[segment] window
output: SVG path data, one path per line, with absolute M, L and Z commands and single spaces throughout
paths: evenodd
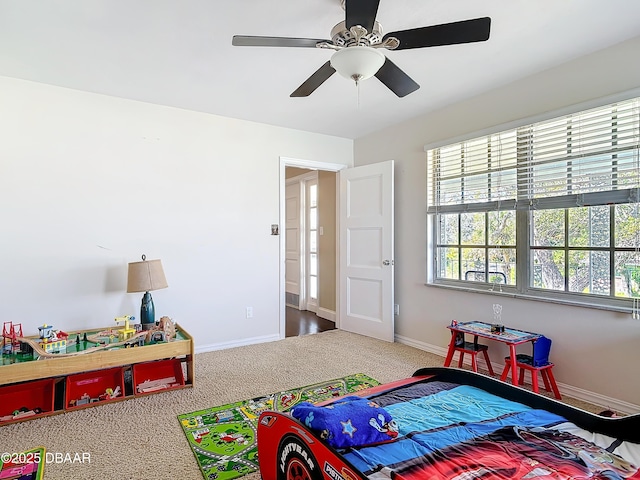
M 429 150 L 427 154 L 428 214 L 433 216 L 433 283 L 474 289 L 499 290 L 516 294 L 628 309 L 640 296 L 640 98 L 629 100 Z
M 307 212 L 307 272 L 307 278 L 308 282 L 307 287 L 307 309 L 317 309 L 318 295 L 318 183 L 317 177 L 312 180 L 308 180 L 306 184 L 307 200 L 306 198 Z

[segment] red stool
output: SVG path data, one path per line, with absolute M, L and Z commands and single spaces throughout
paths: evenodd
M 522 385 L 524 381 L 525 370 L 530 371 L 532 380 L 532 389 L 535 393 L 539 393 L 538 373 L 541 374 L 545 387 L 548 392 L 553 392 L 555 398 L 560 399 L 562 398 L 556 383 L 552 370 L 554 364 L 548 360 L 551 344 L 551 340 L 543 336 L 535 341 L 533 345 L 533 355 L 520 354 L 516 355 L 516 366 L 519 370 L 519 384 Z M 511 357 L 505 357 L 505 366 L 500 379 L 505 382 L 511 367 Z
M 477 337 L 475 337 L 475 342 L 464 342 L 455 345 L 454 352 L 459 352 L 459 356 L 458 367 L 461 368 L 463 364 L 464 354 L 471 354 L 471 359 L 472 369 L 474 372 L 478 372 L 477 359 L 478 352 L 482 352 L 489 372 L 493 377 L 494 373 L 490 359 L 488 355 L 488 347 L 489 346 L 477 343 Z

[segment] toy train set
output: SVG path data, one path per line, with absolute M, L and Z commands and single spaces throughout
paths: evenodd
M 72 356 L 90 353 L 101 350 L 121 347 L 126 348 L 170 341 L 175 337 L 176 332 L 175 325 L 169 317 L 162 317 L 156 326 L 142 331 L 139 323 L 133 327 L 129 324 L 135 318 L 129 315 L 115 318 L 116 323 L 123 323 L 123 329 L 109 329 L 89 334 L 84 332 L 81 340 L 80 333 L 76 334 L 75 340 L 66 332 L 59 330 L 54 330 L 53 326 L 45 324 L 39 327 L 39 337 L 24 337 L 22 331 L 22 324 L 15 324 L 11 322 L 4 322 L 2 334 L 3 339 L 2 350 L 2 355 L 8 357 L 10 364 L 12 360 L 22 361 L 22 357 L 32 355 L 38 359 L 53 357 Z

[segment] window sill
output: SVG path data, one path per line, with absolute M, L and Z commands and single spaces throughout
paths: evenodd
M 518 292 L 512 287 L 502 287 L 498 286 L 483 288 L 475 288 L 464 285 L 460 285 L 452 283 L 438 283 L 426 282 L 424 286 L 448 289 L 462 292 L 482 294 L 486 294 L 503 297 L 534 301 L 538 301 L 563 305 L 602 310 L 630 314 L 632 314 L 631 299 L 621 300 L 611 299 L 612 304 L 606 303 L 593 303 L 593 299 L 578 300 L 584 296 L 578 294 L 574 295 L 567 295 L 571 298 L 559 298 L 552 293 L 547 296 L 546 291 L 544 296 L 534 293 L 524 293 Z M 629 302 L 629 305 L 623 305 L 623 303 Z

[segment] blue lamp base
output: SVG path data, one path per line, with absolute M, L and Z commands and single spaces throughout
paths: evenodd
M 155 317 L 154 306 L 151 294 L 147 291 L 144 295 L 142 299 L 140 314 L 140 319 L 142 330 L 148 330 L 155 326 Z

